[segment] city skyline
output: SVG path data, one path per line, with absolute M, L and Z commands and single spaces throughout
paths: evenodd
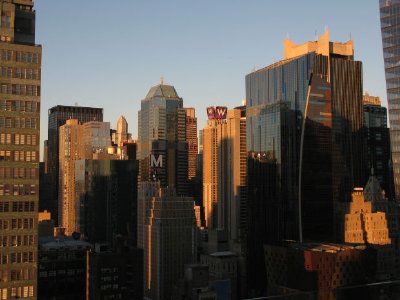
M 190 5 L 181 1 L 170 3 L 134 3 L 122 2 L 120 6 L 109 9 L 106 2 L 98 2 L 95 7 L 87 3 L 52 3 L 48 1 L 38 1 L 35 5 L 38 12 L 37 25 L 37 43 L 45 43 L 42 75 L 44 79 L 42 102 L 42 113 L 57 104 L 104 107 L 105 119 L 115 125 L 121 113 L 126 116 L 133 138 L 137 138 L 137 112 L 144 94 L 164 76 L 165 83 L 177 87 L 187 106 L 197 109 L 198 128 L 204 128 L 207 118 L 205 110 L 207 106 L 225 105 L 230 108 L 240 105 L 245 96 L 244 77 L 252 71 L 282 59 L 283 40 L 287 36 L 297 42 L 312 40 L 329 28 L 332 41 L 344 41 L 353 37 L 356 49 L 355 58 L 363 62 L 364 90 L 383 99 L 383 106 L 387 106 L 379 16 L 379 1 L 370 1 L 361 5 L 351 2 L 344 6 L 337 2 L 321 4 L 316 1 L 308 1 L 306 5 L 292 1 L 289 8 L 280 4 L 256 2 L 250 4 L 237 1 L 216 3 L 207 2 Z M 42 128 L 41 147 L 46 136 L 47 120 L 42 117 L 41 124 Z

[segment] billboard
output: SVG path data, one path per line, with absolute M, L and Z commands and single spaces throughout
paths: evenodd
M 223 106 L 215 106 L 217 107 L 209 106 L 211 107 L 207 107 L 207 112 L 208 118 L 209 120 L 216 119 L 226 119 L 227 115 L 227 107 Z

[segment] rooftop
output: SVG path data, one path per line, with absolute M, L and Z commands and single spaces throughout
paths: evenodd
M 160 84 L 159 85 L 153 86 L 149 91 L 145 98 L 145 100 L 149 100 L 155 98 L 155 97 L 168 98 L 172 98 L 174 99 L 179 98 L 179 97 L 174 87 L 170 85 Z

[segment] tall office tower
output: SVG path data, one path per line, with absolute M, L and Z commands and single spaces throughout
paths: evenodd
M 70 235 L 76 231 L 76 216 L 75 212 L 77 208 L 77 205 L 75 201 L 75 184 L 74 180 L 75 174 L 75 161 L 85 158 L 85 151 L 82 138 L 83 138 L 83 126 L 75 119 L 71 119 L 66 121 L 65 125 L 60 126 L 59 131 L 59 198 L 59 209 L 58 207 L 59 214 L 59 218 L 58 222 L 61 227 L 65 228 L 65 234 Z
M 191 180 L 196 176 L 196 161 L 198 152 L 197 129 L 197 119 L 195 115 L 195 108 L 184 108 L 186 113 L 186 140 L 188 144 L 188 179 Z
M 83 239 L 92 242 L 106 242 L 110 245 L 112 245 L 116 236 L 124 236 L 130 245 L 136 247 L 137 243 L 136 232 L 137 234 L 137 188 L 138 166 L 136 160 L 117 160 L 117 156 L 113 159 L 102 159 L 98 160 L 88 159 L 79 160 L 75 161 L 75 169 L 74 184 L 76 192 L 75 198 L 78 205 L 75 212 L 77 225 L 76 231 L 80 233 Z
M 58 215 L 58 200 L 59 168 L 59 127 L 65 124 L 67 119 L 75 119 L 82 123 L 93 121 L 103 122 L 103 109 L 101 108 L 84 107 L 76 106 L 63 106 L 59 105 L 48 109 L 48 170 L 51 182 L 52 190 L 52 199 L 51 206 L 47 207 L 57 224 L 59 218 Z
M 170 299 L 173 288 L 177 283 L 179 278 L 183 278 L 185 264 L 192 263 L 194 258 L 195 222 L 194 205 L 193 198 L 187 197 L 177 196 L 173 189 L 169 188 L 161 188 L 159 182 L 140 182 L 138 194 L 138 247 L 144 249 L 144 280 L 145 296 L 151 299 Z
M 365 131 L 365 139 L 367 150 L 367 170 L 368 176 L 372 171 L 378 179 L 382 188 L 386 193 L 389 199 L 394 200 L 394 191 L 393 174 L 390 151 L 390 134 L 389 129 L 387 126 L 387 109 L 381 105 L 380 97 L 376 97 L 365 94 L 363 98 L 364 123 Z
M 0 9 L 1 17 L 0 40 L 0 65 L 1 69 L 0 84 L 0 219 L 1 254 L 2 260 L 0 266 L 0 299 L 7 299 L 18 298 L 37 299 L 37 220 L 39 184 L 39 152 L 41 57 L 42 49 L 40 45 L 35 45 L 35 13 L 32 0 L 2 0 Z
M 259 292 L 265 290 L 265 268 L 258 262 L 262 260 L 262 248 L 264 244 L 276 244 L 285 239 L 329 241 L 335 239 L 343 239 L 342 225 L 344 216 L 339 213 L 343 201 L 350 201 L 352 187 L 365 185 L 363 136 L 362 85 L 362 63 L 354 60 L 353 41 L 339 43 L 329 42 L 329 32 L 325 32 L 319 40 L 298 45 L 286 38 L 284 45 L 284 60 L 246 75 L 247 129 L 247 148 L 249 152 L 248 173 L 248 252 L 249 288 Z
M 246 187 L 247 162 L 246 139 L 246 119 L 245 115 L 246 111 L 245 107 L 239 107 L 234 109 L 228 110 L 224 107 L 207 107 L 208 119 L 206 127 L 203 130 L 203 157 L 204 161 L 203 168 L 203 199 L 206 224 L 209 229 L 222 229 L 226 231 L 228 238 L 230 244 L 241 242 L 241 235 L 245 227 L 245 221 L 241 217 L 245 216 L 247 192 Z
M 120 116 L 117 123 L 117 127 L 115 135 L 115 145 L 116 143 L 119 146 L 123 144 L 121 143 L 128 140 L 128 124 L 124 116 Z
M 183 108 L 183 100 L 178 95 L 174 87 L 162 83 L 151 88 L 144 100 L 141 101 L 141 109 L 138 113 L 138 158 L 140 162 L 140 181 L 147 181 L 150 177 L 150 167 L 161 167 L 160 163 L 164 166 L 168 164 L 170 168 L 176 163 L 172 161 L 168 163 L 169 158 L 176 158 L 177 156 L 175 149 L 180 148 L 187 147 L 186 138 L 186 114 Z M 162 140 L 167 141 L 168 151 L 168 157 L 156 157 L 152 156 L 153 160 L 150 159 L 153 141 Z M 174 174 L 168 174 L 170 187 L 178 182 Z M 176 192 L 180 193 L 179 188 Z M 179 146 L 180 143 L 185 145 Z M 187 163 L 187 155 L 186 157 L 186 165 Z
M 59 131 L 60 136 L 59 139 L 59 199 L 59 224 L 65 228 L 65 234 L 70 235 L 78 229 L 77 213 L 78 209 L 76 198 L 75 173 L 75 161 L 87 158 L 90 159 L 93 157 L 93 153 L 100 154 L 105 154 L 107 148 L 111 143 L 109 134 L 110 126 L 108 122 L 99 122 L 93 121 L 81 124 L 75 119 L 71 119 L 66 121 L 65 125 L 60 126 Z
M 400 0 L 380 0 L 380 11 L 381 29 L 386 79 L 386 84 L 389 113 L 390 129 L 390 134 L 393 168 L 395 191 L 396 200 L 400 199 L 400 124 L 399 120 L 400 112 L 400 93 L 399 68 L 400 56 L 399 51 L 400 47 L 398 27 L 400 23 Z

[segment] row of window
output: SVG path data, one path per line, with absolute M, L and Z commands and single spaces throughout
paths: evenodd
M 29 112 L 40 112 L 40 103 L 35 101 L 12 100 L 0 100 L 0 111 L 8 111 Z
M 5 83 L 1 84 L 0 92 L 3 94 L 26 95 L 29 96 L 40 96 L 40 86 L 33 85 L 15 84 L 3 84 Z
M 0 133 L 0 144 L 15 145 L 37 145 L 38 140 L 37 135 L 31 134 L 23 134 L 15 133 L 17 134 L 7 133 Z
M 36 179 L 38 178 L 38 174 L 39 172 L 37 168 L 18 168 L 4 167 L 0 167 L 0 179 L 10 179 L 14 178 L 15 179 L 19 178 L 22 179 Z
M 4 78 L 11 78 L 26 79 L 39 80 L 40 78 L 40 71 L 39 69 L 21 68 L 1 67 L 0 72 L 0 76 Z
M 38 129 L 39 127 L 38 119 L 34 118 L 20 118 L 16 117 L 14 118 L 10 117 L 6 117 L 0 116 L 0 128 L 20 128 L 25 129 L 23 128 L 30 129 Z
M 33 218 L 21 218 L 19 219 L 14 219 L 8 220 L 0 219 L 0 230 L 7 230 L 12 229 L 10 230 L 21 229 L 33 229 L 34 227 L 34 222 Z
M 34 246 L 34 236 L 32 235 L 13 235 L 9 236 L 0 236 L 0 247 L 8 247 L 27 246 Z
M 6 254 L 0 255 L 0 260 L 2 264 L 17 263 L 27 263 L 32 262 L 34 261 L 33 256 L 33 252 L 20 252 L 16 253 Z M 21 280 L 18 277 L 13 280 Z M 11 280 L 13 281 L 12 277 Z
M 33 63 L 37 64 L 39 61 L 39 56 L 37 53 L 27 52 L 15 51 L 15 61 L 20 62 L 29 63 Z M 4 48 L 1 52 L 0 59 L 3 61 L 9 61 L 13 60 L 14 56 L 14 51 L 10 50 L 5 50 Z
M 38 186 L 34 184 L 0 184 L 0 196 L 8 196 L 12 195 L 15 196 L 32 195 L 36 195 L 38 192 Z
M 0 150 L 0 161 L 17 161 L 30 162 L 34 162 L 38 161 L 38 151 L 25 151 L 13 150 L 15 151 L 9 150 Z
M 31 280 L 35 279 L 35 273 L 36 273 L 34 269 L 28 268 L 30 269 L 22 269 L 4 270 L 0 270 L 0 282 L 6 282 L 20 280 Z
M 12 290 L 9 296 L 8 290 L 10 289 L 5 288 L 1 288 L 0 291 L 0 299 L 2 300 L 13 299 L 26 298 L 33 297 L 34 295 L 34 286 L 30 285 L 32 286 L 15 287 L 9 288 Z M 10 296 L 11 294 L 11 298 L 8 297 Z
M 33 201 L 9 201 L 11 202 L 5 201 L 1 201 L 0 204 L 0 212 L 34 212 L 35 210 L 35 202 Z

